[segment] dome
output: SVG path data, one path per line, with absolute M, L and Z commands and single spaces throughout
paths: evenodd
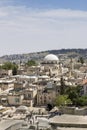
M 52 54 L 47 54 L 49 55 L 45 56 L 44 60 L 47 61 L 59 61 L 58 57 L 56 55 Z
M 27 111 L 28 110 L 27 106 L 20 106 L 16 109 L 19 110 L 23 110 Z

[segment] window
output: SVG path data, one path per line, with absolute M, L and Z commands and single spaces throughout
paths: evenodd
M 20 102 L 19 98 L 15 98 L 15 102 L 18 103 L 16 102 Z
M 31 98 L 31 94 L 28 94 L 28 98 Z
M 33 98 L 31 97 L 33 96 L 29 93 L 26 93 L 25 92 L 24 97 L 25 100 Z

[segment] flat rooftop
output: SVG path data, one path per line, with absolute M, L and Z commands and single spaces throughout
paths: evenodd
M 18 123 L 22 123 L 24 121 L 22 120 L 14 120 L 10 119 L 12 120 L 8 119 L 10 120 L 1 120 L 0 123 L 0 130 L 4 130 L 8 128 L 13 125 L 17 124 Z
M 60 127 L 75 127 L 82 128 L 86 128 L 87 130 L 87 116 L 81 116 L 75 115 L 71 115 L 63 114 L 65 115 L 57 116 L 56 116 L 52 118 L 50 118 L 49 123 Z M 73 129 L 74 129 L 75 128 L 73 128 Z M 68 130 L 68 129 L 67 128 L 67 130 Z
M 87 130 L 87 128 L 70 128 L 72 127 L 68 128 L 63 127 L 65 128 L 58 127 L 58 129 L 56 130 Z

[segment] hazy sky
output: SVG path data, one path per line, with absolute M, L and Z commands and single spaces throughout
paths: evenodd
M 34 52 L 38 51 L 54 49 L 69 48 L 87 48 L 87 0 L 0 0 L 0 55 L 22 53 Z

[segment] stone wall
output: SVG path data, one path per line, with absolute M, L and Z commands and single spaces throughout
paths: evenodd
M 79 115 L 87 115 L 87 108 L 83 108 L 73 107 L 61 107 L 60 110 L 62 113 L 66 114 Z

